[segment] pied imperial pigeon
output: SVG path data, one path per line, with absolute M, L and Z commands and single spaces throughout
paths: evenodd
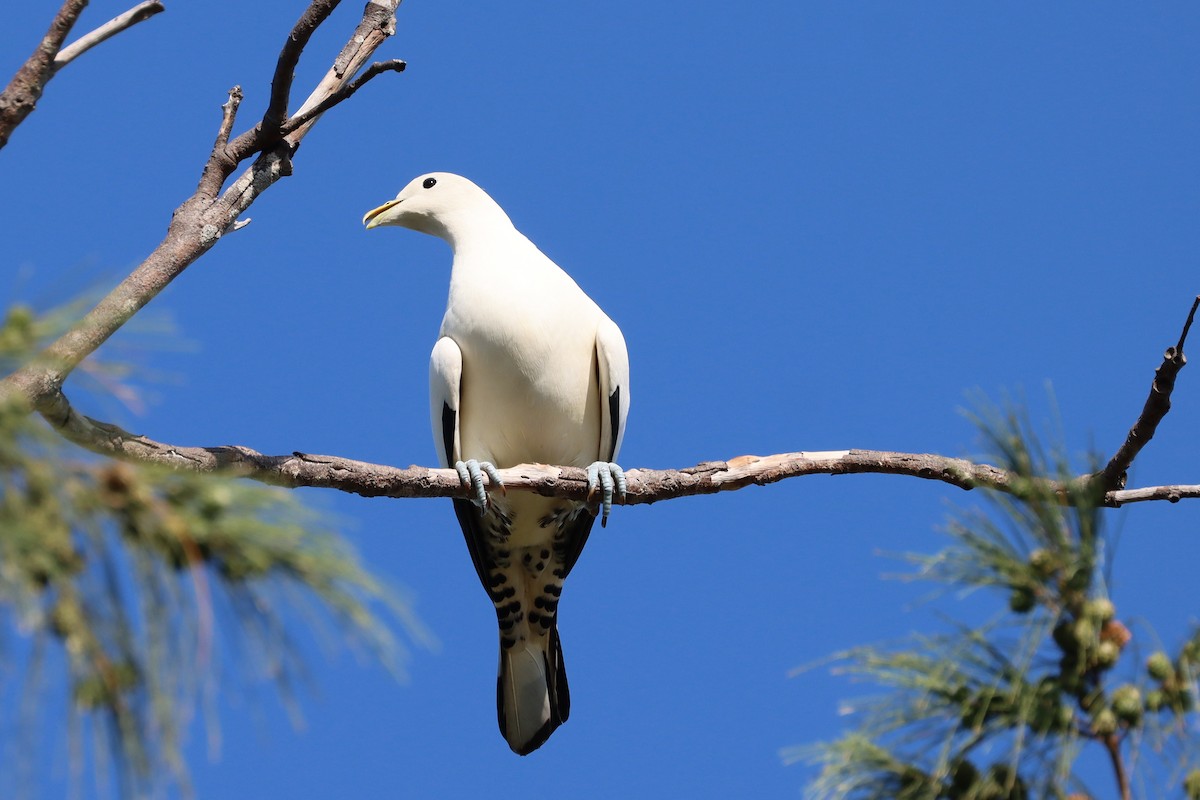
M 473 498 L 452 501 L 475 569 L 494 605 L 499 627 L 500 651 L 497 686 L 498 727 L 513 751 L 524 756 L 539 747 L 569 715 L 569 694 L 557 624 L 557 611 L 563 584 L 580 555 L 598 513 L 587 504 L 524 492 L 505 493 L 496 469 L 531 463 L 576 466 L 588 469 L 589 496 L 600 495 L 599 508 L 603 525 L 614 498 L 623 499 L 626 478 L 615 462 L 623 437 L 630 399 L 628 354 L 621 331 L 567 274 L 516 229 L 502 208 L 471 180 L 449 173 L 428 173 L 413 180 L 395 198 L 365 214 L 365 227 L 400 226 L 443 238 L 453 251 L 448 303 L 430 362 L 430 414 L 440 465 L 455 468 Z M 484 474 L 493 491 L 485 492 Z

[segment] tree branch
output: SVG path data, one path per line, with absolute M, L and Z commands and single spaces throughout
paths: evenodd
M 76 413 L 58 385 L 38 394 L 20 379 L 30 371 L 20 370 L 0 384 L 16 388 L 66 438 L 94 452 L 115 458 L 199 472 L 221 472 L 281 486 L 331 488 L 364 496 L 411 497 L 467 497 L 455 470 L 418 467 L 403 469 L 337 457 L 298 453 L 270 456 L 243 446 L 194 447 L 165 444 Z M 939 455 L 863 450 L 782 453 L 764 457 L 748 455 L 677 470 L 632 469 L 627 471 L 628 487 L 625 505 L 644 504 L 685 496 L 714 493 L 767 484 L 802 475 L 871 473 L 903 475 L 942 482 L 968 490 L 979 487 L 1016 494 L 1028 491 L 1028 480 L 994 466 Z M 575 467 L 525 464 L 499 471 L 506 488 L 588 502 L 585 470 Z M 1129 490 L 1109 488 L 1099 500 L 1112 507 L 1138 502 L 1200 498 L 1200 486 L 1170 485 Z M 1147 418 L 1157 425 L 1167 411 L 1175 376 L 1184 364 L 1181 339 L 1157 373 L 1151 397 L 1157 395 L 1161 413 L 1143 411 L 1133 430 L 1145 427 Z M 1073 491 L 1099 477 L 1086 474 L 1070 481 L 1046 481 L 1046 488 L 1057 494 L 1065 504 L 1077 502 L 1088 494 Z M 235 87 L 226 106 L 222 130 L 227 130 L 240 97 Z M 1197 297 L 1184 329 L 1185 337 L 1199 301 Z M 1164 381 L 1161 373 L 1169 371 L 1170 381 Z M 215 152 L 223 140 L 219 134 Z
M 302 52 L 314 32 L 336 8 L 341 0 L 314 0 L 294 26 L 279 55 L 271 84 L 270 100 L 262 120 L 261 132 L 263 137 L 262 147 L 273 147 L 283 136 L 282 126 L 287 117 L 287 112 L 295 70 Z
M 244 96 L 240 86 L 234 86 L 229 93 L 227 102 L 222 105 L 223 116 L 213 147 L 214 152 L 223 150 L 228 144 L 229 137 L 236 119 L 236 115 Z
M 279 179 L 291 174 L 291 155 L 320 115 L 315 109 L 342 92 L 383 41 L 395 32 L 395 12 L 402 0 L 369 0 L 364 10 L 362 19 L 330 69 L 298 110 L 296 117 L 303 117 L 304 122 L 280 127 L 285 136 L 268 150 L 260 133 L 270 121 L 265 118 L 260 126 L 241 135 L 225 148 L 225 156 L 237 163 L 261 151 L 261 157 L 225 190 L 219 201 L 229 224 L 217 232 L 218 236 L 235 225 L 237 219 L 263 191 Z M 221 182 L 209 187 L 214 194 L 232 172 L 232 168 L 219 176 Z M 364 75 L 358 86 L 385 70 L 378 70 L 372 75 Z M 357 86 L 329 105 L 330 107 L 354 92 Z M 285 46 L 285 54 L 292 52 Z M 306 20 L 303 16 L 298 26 Z
M 42 412 L 64 437 L 94 452 L 110 457 L 196 472 L 223 473 L 290 488 L 305 487 L 329 488 L 370 497 L 412 498 L 469 497 L 455 470 L 413 466 L 405 469 L 339 457 L 296 452 L 286 455 L 267 455 L 243 446 L 188 447 L 162 443 L 76 413 L 61 393 Z M 631 469 L 626 472 L 628 487 L 625 505 L 647 504 L 681 497 L 730 491 L 807 475 L 831 475 L 867 473 L 901 475 L 943 482 L 963 489 L 986 488 L 1009 493 L 1021 491 L 1024 483 L 1016 476 L 997 467 L 939 455 L 866 450 L 844 450 L 783 453 L 769 456 L 742 456 L 725 461 L 713 461 L 682 469 Z M 589 500 L 584 468 L 525 463 L 498 471 L 507 489 L 582 501 Z M 1200 486 L 1165 486 L 1109 492 L 1103 502 L 1112 507 L 1135 502 L 1200 498 Z M 1050 483 L 1065 498 L 1070 495 L 1062 483 Z
M 0 95 L 0 149 L 6 145 L 13 131 L 34 109 L 44 90 L 46 84 L 55 73 L 54 61 L 66 37 L 87 4 L 87 0 L 65 0 L 51 24 L 49 30 L 30 57 L 17 72 Z
M 1140 451 L 1152 439 L 1159 423 L 1171 409 L 1170 399 L 1178 373 L 1187 364 L 1183 350 L 1184 344 L 1200 302 L 1200 296 L 1196 296 L 1177 344 L 1166 349 L 1162 364 L 1156 369 L 1148 397 L 1141 413 L 1121 446 L 1102 471 L 1095 476 L 1106 490 L 1120 489 L 1124 487 L 1128 469 Z
M 234 86 L 230 91 L 226 103 L 222 105 L 222 117 L 210 156 L 203 169 L 195 196 L 201 196 L 211 203 L 216 197 L 224 182 L 237 166 L 242 157 L 231 154 L 229 147 L 229 141 L 239 108 L 244 96 L 240 86 Z
M 349 81 L 370 59 L 375 51 L 387 38 L 395 33 L 396 11 L 402 0 L 368 0 L 359 25 L 335 60 L 333 65 L 324 78 L 296 112 L 296 116 L 304 114 L 344 87 Z M 287 134 L 287 140 L 296 144 L 316 121 L 318 114 Z
M 1164 485 L 1134 489 L 1126 489 L 1109 491 L 1104 496 L 1104 504 L 1111 507 L 1118 507 L 1132 503 L 1163 500 L 1174 503 L 1184 499 L 1195 499 L 1200 498 L 1200 485 Z
M 285 139 L 264 152 L 257 128 L 228 141 L 240 99 L 240 90 L 234 88 L 226 105 L 216 140 L 195 193 L 175 211 L 166 236 L 153 252 L 77 324 L 60 337 L 31 363 L 0 382 L 0 402 L 22 402 L 45 413 L 59 402 L 55 399 L 70 372 L 230 230 L 238 228 L 238 218 L 263 191 L 291 172 L 291 154 L 318 117 L 314 116 L 286 134 Z M 301 109 L 311 108 L 338 93 L 385 39 L 395 31 L 395 12 L 401 0 L 369 0 L 360 22 L 332 66 Z M 335 4 L 332 0 L 314 0 L 291 34 L 275 71 L 281 88 L 291 82 L 278 76 L 289 71 L 311 32 L 309 25 L 324 19 Z M 256 161 L 218 197 L 225 181 L 241 162 L 258 154 Z M 82 8 L 83 0 L 73 0 Z
M 121 14 L 61 49 L 53 59 L 53 72 L 56 72 L 79 56 L 97 45 L 139 23 L 165 10 L 164 6 L 160 0 L 145 0 L 145 1 Z
M 293 116 L 284 124 L 282 129 L 285 134 L 293 131 L 324 113 L 331 108 L 352 96 L 359 88 L 378 75 L 388 71 L 402 72 L 407 67 L 406 62 L 398 59 L 393 59 L 388 61 L 374 63 L 356 79 L 308 110 Z
M 81 37 L 64 48 L 63 42 L 87 4 L 87 0 L 66 0 L 56 15 L 48 31 L 33 54 L 18 71 L 0 96 L 0 149 L 6 145 L 13 131 L 34 109 L 48 82 L 60 69 L 91 48 L 165 9 L 159 0 L 147 0 Z

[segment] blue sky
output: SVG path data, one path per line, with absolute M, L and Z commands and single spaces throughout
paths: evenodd
M 323 120 L 298 151 L 295 173 L 253 206 L 250 226 L 224 240 L 156 300 L 195 349 L 145 353 L 143 364 L 168 378 L 145 389 L 152 402 L 140 416 L 88 397 L 81 409 L 170 442 L 335 454 L 401 466 L 435 463 L 427 419 L 427 359 L 443 310 L 451 256 L 443 242 L 399 229 L 363 232 L 360 217 L 423 171 L 452 170 L 476 180 L 622 327 L 631 352 L 633 408 L 620 461 L 627 467 L 678 467 L 750 453 L 859 448 L 972 455 L 979 441 L 961 412 L 971 391 L 1024 394 L 1038 424 L 1052 419 L 1045 384 L 1050 380 L 1071 451 L 1113 451 L 1140 410 L 1154 370 L 1199 291 L 1200 13 L 1194 4 L 1040 3 L 478 3 L 407 1 L 379 58 L 405 58 L 409 71 L 380 78 Z M 200 724 L 191 731 L 194 782 L 201 797 L 450 796 L 550 791 L 559 796 L 797 797 L 812 772 L 780 763 L 780 748 L 836 737 L 848 724 L 837 705 L 866 691 L 817 669 L 789 679 L 789 671 L 847 646 L 895 637 L 930 623 L 929 611 L 911 609 L 926 589 L 881 578 L 898 568 L 879 551 L 934 551 L 950 504 L 974 505 L 980 498 L 908 477 L 812 477 L 725 495 L 622 509 L 594 536 L 566 588 L 559 621 L 572 688 L 572 718 L 538 753 L 520 760 L 494 729 L 495 620 L 464 548 L 448 501 L 374 501 L 307 490 L 305 498 L 347 520 L 347 534 L 371 565 L 406 590 L 441 647 L 413 651 L 405 684 L 345 653 L 316 661 L 299 732 L 267 691 L 235 692 L 221 699 L 222 753 L 210 761 Z M 147 255 L 200 175 L 230 85 L 244 86 L 243 128 L 266 100 L 274 57 L 304 2 L 169 3 L 168 11 L 87 55 L 58 76 L 0 157 L 5 266 L 0 301 L 62 302 L 87 285 L 109 286 Z M 1111 587 L 1120 614 L 1177 643 L 1194 620 L 1197 506 L 1143 505 L 1109 515 L 1122 534 Z M 1171 413 L 1135 467 L 1130 484 L 1196 483 L 1200 377 L 1184 369 Z M 7 10 L 0 34 L 0 73 L 10 76 L 41 36 L 57 3 L 24 1 Z M 311 43 L 296 86 L 312 86 L 355 24 L 360 6 L 348 2 Z M 121 3 L 97 0 L 80 23 L 86 30 L 124 9 Z M 137 339 L 121 334 L 108 347 L 115 356 Z

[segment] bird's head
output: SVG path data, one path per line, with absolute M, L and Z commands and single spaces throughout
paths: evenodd
M 392 200 L 367 212 L 362 219 L 367 229 L 383 226 L 400 226 L 437 236 L 453 243 L 457 235 L 467 227 L 478 227 L 499 222 L 512 226 L 502 209 L 480 188 L 468 179 L 451 173 L 435 172 L 416 177 Z

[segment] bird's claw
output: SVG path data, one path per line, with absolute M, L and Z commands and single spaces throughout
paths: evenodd
M 472 492 L 470 499 L 472 503 L 482 510 L 487 510 L 489 503 L 489 498 L 484 486 L 483 477 L 486 474 L 493 488 L 499 488 L 502 493 L 506 491 L 496 468 L 492 463 L 485 461 L 481 462 L 474 459 L 455 462 L 455 468 L 463 486 L 470 487 Z
M 617 463 L 598 461 L 587 467 L 588 495 L 589 499 L 598 489 L 602 494 L 600 505 L 602 528 L 605 526 L 615 498 L 620 503 L 624 503 L 627 487 L 626 477 L 624 471 Z

